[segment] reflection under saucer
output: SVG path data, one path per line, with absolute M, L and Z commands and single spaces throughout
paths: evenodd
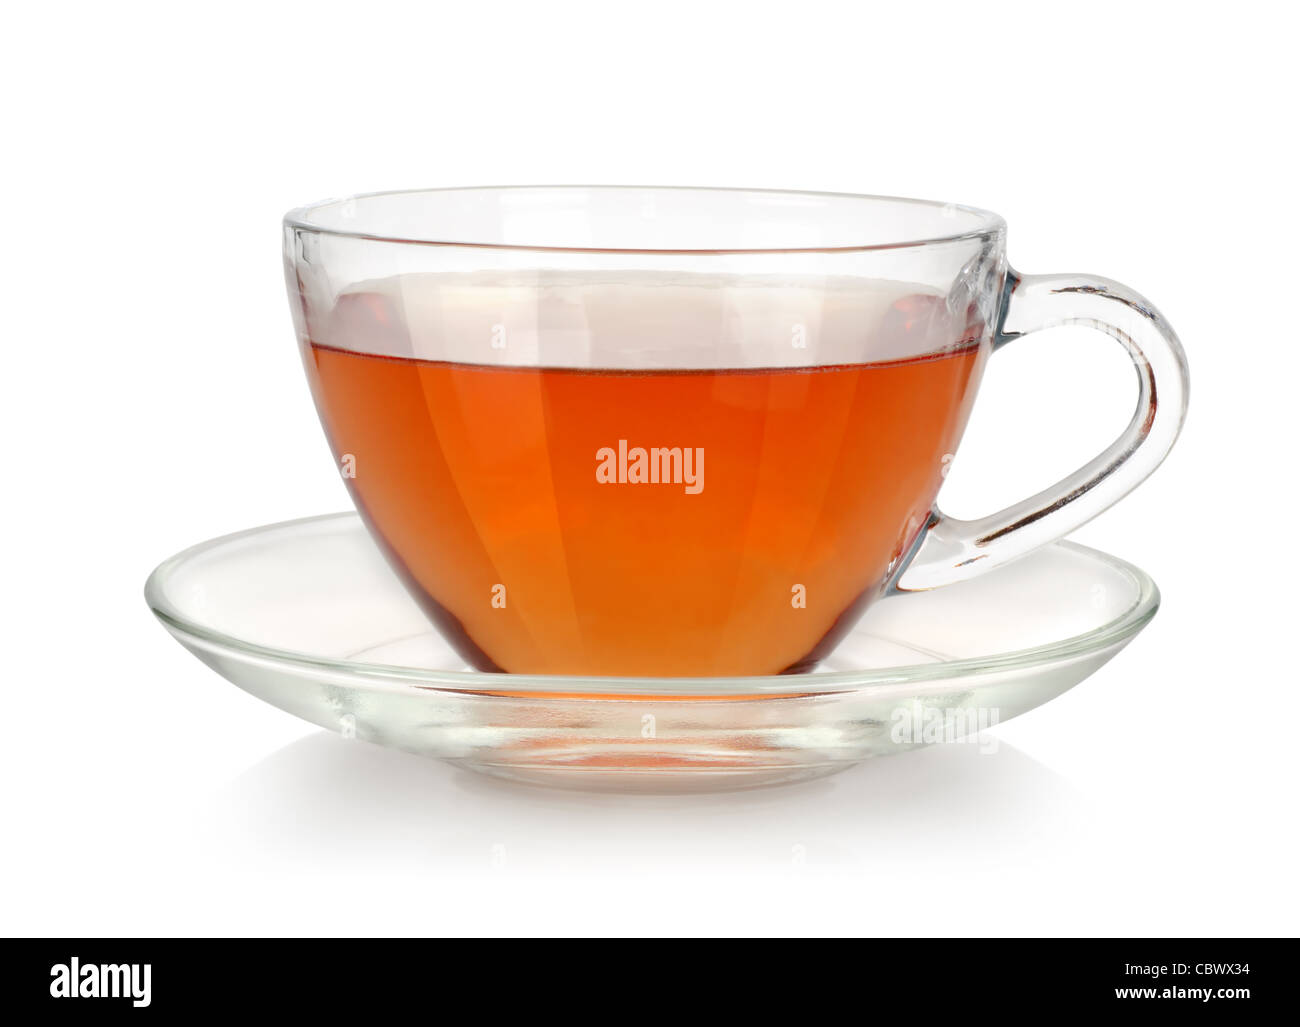
M 1077 851 L 1094 816 L 1088 801 L 1062 776 L 1009 745 L 944 744 L 873 761 L 831 778 L 746 792 L 675 795 L 589 794 L 516 785 L 322 731 L 280 749 L 233 780 L 214 802 L 214 843 L 226 848 L 231 860 L 287 863 L 312 872 L 379 870 L 386 873 L 430 873 L 446 867 L 461 873 L 619 874 L 628 872 L 853 870 L 906 875 L 882 886 L 902 886 L 909 873 L 939 882 L 952 866 L 1048 859 L 1054 849 Z

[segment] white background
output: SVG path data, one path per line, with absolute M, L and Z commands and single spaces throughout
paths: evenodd
M 546 933 L 1296 933 L 1295 417 L 1298 368 L 1295 25 L 1283 4 L 956 4 L 262 3 L 245 6 L 22 4 L 7 12 L 0 67 L 4 95 L 3 237 L 4 687 L 0 928 L 6 933 Z M 308 398 L 283 296 L 278 219 L 287 208 L 325 196 L 418 185 L 577 182 L 763 186 L 913 195 L 991 207 L 1008 218 L 1010 260 L 1024 272 L 1096 271 L 1144 291 L 1181 332 L 1192 368 L 1191 418 L 1173 455 L 1144 487 L 1074 537 L 1139 563 L 1160 582 L 1165 606 L 1149 629 L 1096 676 L 1054 703 L 1000 728 L 996 756 L 954 745 L 867 764 L 821 782 L 736 796 L 600 798 L 517 788 L 319 732 L 229 686 L 167 638 L 140 600 L 143 578 L 162 557 L 209 536 L 348 506 Z M 1136 389 L 1120 348 L 1080 328 L 1027 339 L 996 356 L 942 502 L 955 515 L 984 513 L 1046 484 L 1102 448 L 1127 420 Z

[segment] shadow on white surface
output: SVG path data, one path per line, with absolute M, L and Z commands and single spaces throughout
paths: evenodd
M 590 794 L 517 785 L 470 773 L 447 765 L 322 732 L 289 744 L 240 775 L 216 798 L 210 838 L 236 864 L 292 865 L 300 872 L 464 873 L 618 875 L 633 872 L 798 872 L 809 869 L 923 872 L 929 880 L 949 869 L 1043 861 L 1063 846 L 1074 850 L 1091 815 L 1088 803 L 1066 779 L 1004 743 L 986 754 L 976 745 L 946 745 L 875 760 L 821 781 L 753 791 L 681 796 Z

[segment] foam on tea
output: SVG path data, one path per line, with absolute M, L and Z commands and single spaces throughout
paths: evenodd
M 763 675 L 808 668 L 827 652 L 881 587 L 926 522 L 932 497 L 969 416 L 986 330 L 960 302 L 900 283 L 775 279 L 531 273 L 409 275 L 355 285 L 308 324 L 307 364 L 315 400 L 358 507 L 423 607 L 469 661 L 480 669 L 549 674 Z

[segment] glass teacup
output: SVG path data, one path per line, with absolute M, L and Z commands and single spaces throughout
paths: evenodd
M 764 191 L 609 187 L 517 187 L 384 193 L 304 207 L 285 217 L 286 273 L 297 331 L 318 412 L 354 500 L 377 543 L 433 621 L 471 664 L 483 670 L 541 674 L 662 676 L 763 675 L 811 669 L 872 601 L 891 592 L 937 587 L 993 568 L 1069 531 L 1123 496 L 1157 466 L 1176 438 L 1186 407 L 1187 369 L 1176 336 L 1150 304 L 1118 283 L 1086 276 L 1023 277 L 1006 267 L 1002 219 L 974 208 L 881 197 Z M 1029 331 L 1071 322 L 1097 326 L 1125 344 L 1139 371 L 1139 408 L 1124 435 L 1074 476 L 1007 510 L 972 523 L 945 517 L 933 504 L 960 440 L 987 358 L 999 345 Z

